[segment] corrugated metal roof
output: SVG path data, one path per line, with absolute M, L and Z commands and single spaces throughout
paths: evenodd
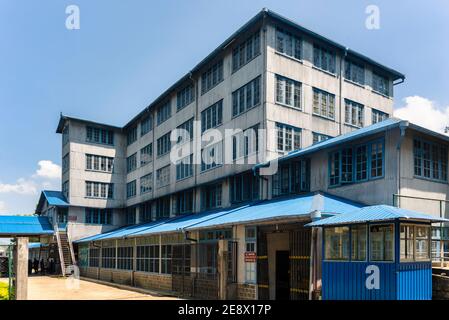
M 408 126 L 408 122 L 394 117 L 381 122 L 362 128 L 353 131 L 324 141 L 310 146 L 302 149 L 295 150 L 287 154 L 276 159 L 279 162 L 313 153 L 318 151 L 358 139 L 362 138 L 366 136 L 375 134 L 401 125 Z M 263 167 L 268 166 L 269 162 L 264 163 L 260 163 L 253 167 L 256 169 Z
M 252 223 L 298 217 L 310 217 L 311 212 L 319 211 L 323 214 L 328 215 L 347 213 L 363 206 L 362 204 L 338 197 L 323 193 L 316 193 L 307 195 L 271 200 L 262 201 L 248 206 L 237 211 L 234 211 L 222 216 L 197 223 L 186 229 L 192 229 L 209 228 L 217 226 L 241 224 L 242 223 Z
M 47 217 L 31 216 L 6 216 L 0 215 L 0 236 L 25 236 L 42 235 L 53 234 L 53 228 L 49 221 Z
M 448 219 L 436 217 L 423 213 L 406 209 L 385 205 L 378 205 L 374 206 L 371 206 L 358 209 L 349 213 L 334 216 L 313 222 L 307 225 L 310 227 L 317 227 L 335 225 L 343 225 L 376 221 L 403 220 L 416 220 L 434 222 L 445 222 L 449 221 Z
M 43 247 L 47 247 L 48 245 L 49 244 L 35 243 L 29 243 L 28 247 L 29 249 L 33 249 Z
M 232 224 L 234 224 L 291 218 L 298 216 L 308 216 L 315 211 L 319 211 L 325 215 L 340 214 L 350 212 L 364 205 L 342 198 L 323 193 L 315 193 L 313 194 L 305 195 L 273 200 L 260 201 L 238 207 L 230 208 L 187 215 L 161 221 L 161 220 L 139 225 L 130 226 L 114 230 L 103 234 L 99 234 L 75 241 L 77 243 L 142 236 L 174 232 L 179 232 L 186 230 L 216 227 Z
M 68 201 L 64 195 L 61 191 L 53 191 L 46 190 L 42 191 L 50 207 L 51 206 L 68 207 L 69 205 Z

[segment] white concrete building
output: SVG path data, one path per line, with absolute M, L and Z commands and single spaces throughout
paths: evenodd
M 62 136 L 62 154 L 63 162 L 62 189 L 69 206 L 62 220 L 69 221 L 69 231 L 73 240 L 123 225 L 144 222 L 189 213 L 227 207 L 266 196 L 263 186 L 250 170 L 254 164 L 219 163 L 231 153 L 235 160 L 248 159 L 247 150 L 235 142 L 240 140 L 230 138 L 204 150 L 204 154 L 215 151 L 215 163 L 179 166 L 170 161 L 170 134 L 173 129 L 181 127 L 190 130 L 192 138 L 204 137 L 213 127 L 223 133 L 227 129 L 266 129 L 267 135 L 258 137 L 259 156 L 256 162 L 264 162 L 324 140 L 385 119 L 392 115 L 394 86 L 404 80 L 404 75 L 313 32 L 271 11 L 262 10 L 190 71 L 123 127 L 116 127 L 61 115 L 57 130 Z M 201 128 L 192 133 L 193 121 L 201 121 Z M 229 150 L 223 149 L 226 143 L 231 146 Z

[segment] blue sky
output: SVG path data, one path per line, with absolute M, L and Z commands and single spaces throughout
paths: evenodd
M 402 116 L 418 117 L 417 121 L 428 121 L 423 124 L 437 130 L 447 121 L 449 101 L 449 57 L 449 2 L 445 0 L 414 1 L 410 0 L 355 0 L 333 1 L 329 0 L 255 1 L 170 0 L 166 1 L 62 0 L 0 0 L 0 213 L 22 214 L 33 213 L 41 188 L 59 188 L 58 171 L 61 160 L 61 148 L 60 137 L 55 131 L 60 113 L 121 126 L 135 115 L 209 53 L 232 33 L 265 6 L 309 28 L 406 74 L 407 81 L 395 89 L 395 106 Z M 81 29 L 69 31 L 65 27 L 65 8 L 73 3 L 80 7 Z M 380 30 L 365 29 L 366 8 L 371 3 L 380 8 Z

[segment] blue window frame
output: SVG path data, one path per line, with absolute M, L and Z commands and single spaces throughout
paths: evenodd
M 329 186 L 334 187 L 346 184 L 354 183 L 383 178 L 385 171 L 385 144 L 383 139 L 359 145 L 340 149 L 329 153 Z
M 413 150 L 414 156 L 414 175 L 418 177 L 443 182 L 447 182 L 448 178 L 447 170 L 448 162 L 448 150 L 447 146 L 430 142 L 415 137 Z

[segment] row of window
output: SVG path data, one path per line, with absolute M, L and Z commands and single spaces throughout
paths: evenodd
M 258 31 L 255 33 L 245 41 L 241 44 L 237 46 L 233 49 L 232 56 L 232 69 L 234 73 L 236 71 L 259 55 L 261 53 L 260 38 L 260 31 Z
M 340 186 L 339 185 L 365 181 L 382 177 L 384 174 L 384 140 L 380 140 L 357 146 L 345 148 L 329 153 L 329 185 L 332 186 Z
M 101 224 L 112 225 L 113 223 L 113 213 L 112 209 L 106 209 L 90 208 L 86 208 L 85 211 L 85 223 L 92 224 Z
M 233 117 L 243 113 L 259 105 L 261 101 L 261 78 L 259 75 L 258 77 L 237 90 L 232 93 L 232 113 Z
M 390 262 L 394 261 L 394 224 L 389 224 L 369 225 L 363 224 L 359 225 L 327 228 L 324 229 L 325 245 L 325 259 L 333 261 L 368 261 L 368 242 L 369 240 L 369 260 L 376 262 Z M 400 224 L 400 262 L 421 261 L 430 261 L 430 226 L 405 224 Z
M 279 167 L 277 171 L 272 177 L 272 193 L 274 197 L 290 194 L 295 194 L 309 191 L 310 187 L 310 183 L 309 179 L 310 173 L 310 163 L 305 160 L 284 164 Z
M 86 129 L 86 142 L 111 145 L 115 144 L 114 143 L 114 131 L 96 127 L 87 126 Z
M 98 182 L 86 181 L 85 184 L 86 197 L 92 198 L 105 199 L 113 199 L 114 193 L 114 184 L 112 183 L 106 183 Z
M 429 142 L 421 139 L 415 138 L 413 147 L 414 157 L 414 175 L 420 177 L 431 179 L 444 182 L 447 182 L 448 178 L 447 168 L 448 166 L 448 151 L 447 146 L 441 144 Z
M 113 171 L 113 167 L 114 159 L 111 157 L 101 156 L 89 154 L 86 154 L 86 170 L 105 172 L 110 173 Z

